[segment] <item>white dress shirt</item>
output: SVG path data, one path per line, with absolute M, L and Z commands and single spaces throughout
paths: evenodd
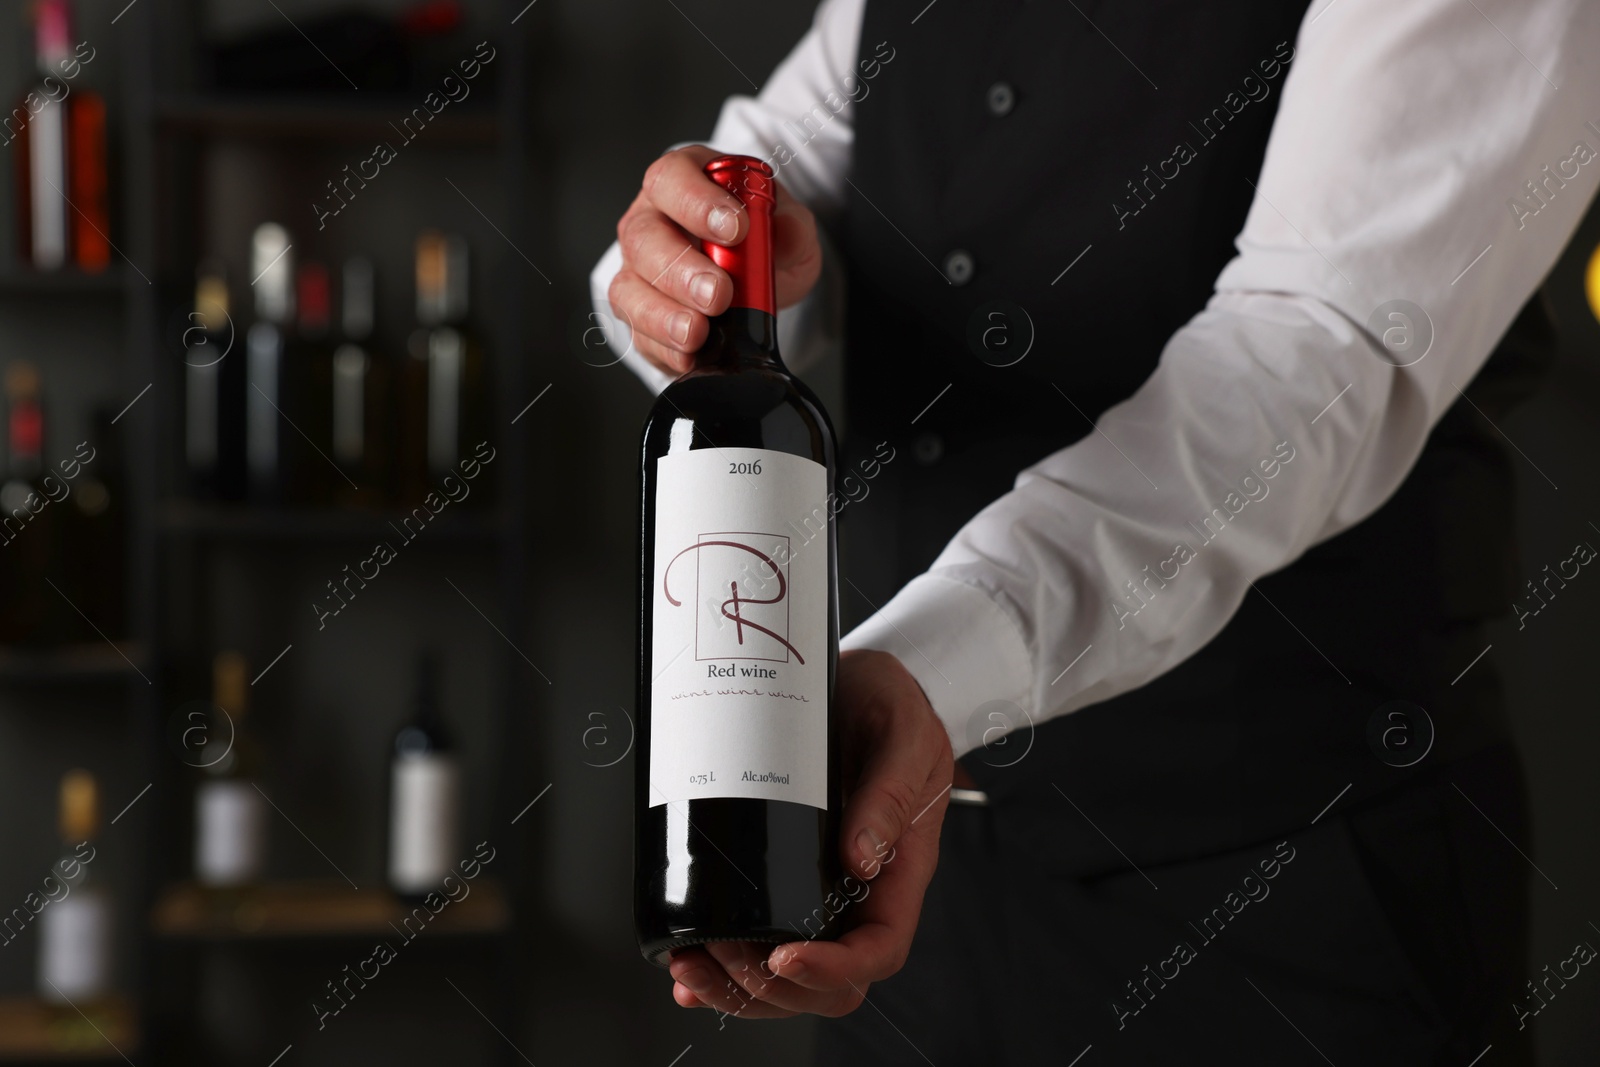
M 1600 183 L 1600 3 L 1587 0 L 1317 0 L 1302 23 L 1249 216 L 1208 303 L 1166 343 L 1158 367 L 1134 395 L 1103 413 L 1092 434 L 1021 472 L 1013 488 L 967 523 L 933 563 L 842 642 L 894 653 L 920 682 L 960 756 L 975 747 L 971 720 L 999 700 L 1014 705 L 1013 726 L 1042 722 L 1138 687 L 1190 657 L 1226 625 L 1253 582 L 1370 515 L 1401 485 L 1436 421 L 1459 397 L 1568 242 Z M 799 118 L 855 82 L 864 0 L 823 0 L 811 29 L 755 96 L 728 99 L 708 145 L 768 159 L 779 142 L 794 147 Z M 851 161 L 853 105 L 846 104 L 779 169 L 779 179 L 825 221 L 845 203 Z M 779 342 L 792 369 L 803 370 L 826 346 L 822 294 L 779 313 Z M 592 293 L 600 311 L 622 257 L 614 245 L 591 274 Z M 632 351 L 624 358 L 654 391 L 669 380 Z M 1384 306 L 1399 299 L 1425 315 Z

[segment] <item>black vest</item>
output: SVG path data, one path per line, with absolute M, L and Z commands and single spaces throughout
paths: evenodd
M 839 517 L 845 621 L 862 620 L 920 571 L 976 511 L 1010 489 L 1018 471 L 1091 432 L 1091 421 L 1145 381 L 1171 334 L 1202 309 L 1244 223 L 1304 6 L 1279 0 L 1020 2 L 1016 0 L 870 0 L 862 33 L 861 60 L 881 63 L 858 105 L 851 198 L 836 235 L 849 269 L 846 467 L 891 441 L 898 455 Z M 1451 681 L 1484 647 L 1480 620 L 1506 613 L 1516 593 L 1511 459 L 1484 418 L 1460 402 L 1444 416 L 1403 488 L 1371 518 L 1257 584 L 1225 631 L 1185 664 L 1140 690 L 1045 724 L 964 760 L 1001 813 L 1069 869 L 1088 873 L 1124 862 L 1054 791 L 1057 784 L 1140 865 L 1247 844 L 1306 823 L 1348 782 L 1345 804 L 1402 784 L 1409 775 L 1505 740 L 1496 680 L 1486 661 L 1453 687 Z M 1491 419 L 1525 397 L 1554 354 L 1548 321 L 1534 302 L 1467 393 Z M 1380 761 L 1368 737 L 1373 714 L 1400 699 L 1423 706 L 1438 734 L 1427 757 L 1411 771 Z M 1019 345 L 1026 335 L 1031 320 L 1032 348 L 1019 363 L 982 330 L 1000 323 Z M 1061 650 L 1049 660 L 1065 664 L 1078 650 Z

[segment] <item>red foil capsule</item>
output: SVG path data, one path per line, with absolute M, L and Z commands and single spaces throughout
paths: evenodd
M 749 308 L 776 315 L 772 246 L 772 213 L 775 207 L 776 185 L 771 167 L 757 158 L 739 155 L 724 155 L 709 161 L 704 168 L 706 174 L 740 201 L 749 220 L 746 237 L 736 245 L 726 246 L 710 241 L 701 242 L 706 255 L 731 276 L 733 284 L 732 308 Z

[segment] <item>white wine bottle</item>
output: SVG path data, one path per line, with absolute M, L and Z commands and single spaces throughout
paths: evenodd
M 104 886 L 89 871 L 96 854 L 92 843 L 99 826 L 98 786 L 93 775 L 82 769 L 70 771 L 61 779 L 59 824 L 64 854 L 55 867 L 66 894 L 45 905 L 40 915 L 37 990 L 42 999 L 55 1003 L 83 1004 L 104 997 L 110 990 L 112 979 L 112 899 Z
M 395 735 L 391 771 L 389 884 L 403 898 L 417 899 L 439 889 L 459 858 L 460 778 L 458 764 L 441 721 L 439 705 L 439 671 L 437 658 L 432 653 L 421 656 L 415 701 L 411 718 Z
M 253 740 L 246 728 L 248 708 L 247 664 L 241 653 L 226 651 L 216 655 L 213 668 L 213 708 L 203 753 L 205 777 L 196 792 L 195 857 L 196 878 L 203 886 L 232 889 L 258 880 L 264 866 L 266 846 L 266 801 L 256 784 L 259 762 Z

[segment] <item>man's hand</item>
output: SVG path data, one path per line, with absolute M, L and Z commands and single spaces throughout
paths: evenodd
M 709 332 L 709 317 L 726 311 L 732 298 L 732 279 L 699 250 L 701 238 L 729 247 L 748 236 L 749 217 L 738 199 L 704 174 L 703 165 L 720 154 L 705 146 L 691 146 L 664 155 L 647 168 L 640 193 L 618 224 L 617 233 L 624 264 L 610 285 L 608 297 L 613 313 L 631 328 L 635 348 L 660 370 L 676 376 L 692 368 L 692 354 L 705 342 Z M 822 256 L 814 216 L 778 184 L 773 223 L 776 296 L 779 309 L 795 304 L 813 288 L 821 272 Z
M 862 1003 L 869 984 L 895 974 L 907 959 L 925 891 L 937 863 L 940 830 L 952 779 L 953 761 L 948 736 L 918 684 L 895 657 L 875 650 L 842 653 L 836 683 L 840 707 L 845 781 L 854 786 L 842 814 L 841 852 L 845 871 L 865 881 L 866 894 L 847 904 L 841 917 L 847 931 L 836 941 L 798 941 L 775 947 L 746 943 L 718 943 L 677 951 L 670 962 L 674 999 L 684 1007 L 706 1006 L 744 1018 L 776 1018 L 807 1012 L 831 1017 L 847 1014 Z

